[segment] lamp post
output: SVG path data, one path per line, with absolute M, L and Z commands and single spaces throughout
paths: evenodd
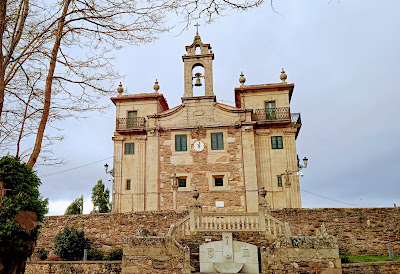
M 110 174 L 111 176 L 112 177 L 108 179 L 109 181 L 112 180 L 112 212 L 115 212 L 115 195 L 114 178 L 114 171 L 112 168 L 109 172 L 108 169 L 109 167 L 107 163 L 104 165 L 105 171 L 106 174 Z
M 308 158 L 304 157 L 303 160 L 304 165 L 301 165 L 299 160 L 298 162 L 298 169 L 300 170 L 304 168 L 307 168 L 308 160 Z
M 112 168 L 109 172 L 108 169 L 109 167 L 107 163 L 104 165 L 104 166 L 106 174 L 111 174 L 109 175 L 113 176 L 113 172 L 114 172 Z
M 201 209 L 201 207 L 198 201 L 199 195 L 199 193 L 197 189 L 194 189 L 192 193 L 192 197 L 195 199 L 195 203 L 194 208 L 197 209 Z
M 298 170 L 285 170 L 285 172 L 280 175 L 285 176 L 285 187 L 289 188 L 290 187 L 291 187 L 290 179 L 289 175 L 291 175 L 295 173 L 299 176 L 303 177 L 304 175 L 300 170 L 304 169 L 302 168 L 307 168 L 308 162 L 308 158 L 304 157 L 303 160 L 303 164 L 305 165 L 300 164 L 300 161 L 298 157 Z
M 178 178 L 175 173 L 170 179 L 172 179 L 172 183 L 173 197 L 173 209 L 176 210 L 177 208 L 177 196 L 178 182 Z

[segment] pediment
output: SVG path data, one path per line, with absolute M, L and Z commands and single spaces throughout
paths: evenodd
M 235 107 L 219 103 L 207 101 L 205 102 L 200 100 L 180 105 L 156 116 L 158 125 L 162 128 L 186 128 L 207 127 L 226 126 L 239 123 L 246 120 L 246 112 Z

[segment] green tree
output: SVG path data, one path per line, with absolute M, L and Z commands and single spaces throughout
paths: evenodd
M 8 156 L 0 157 L 0 268 L 3 273 L 23 273 L 25 268 L 25 259 L 32 254 L 34 249 L 35 243 L 39 233 L 40 223 L 44 219 L 44 215 L 48 212 L 48 200 L 41 197 L 38 189 L 41 184 L 40 180 L 34 171 L 16 158 Z
M 105 213 L 111 212 L 111 208 L 109 200 L 110 193 L 109 188 L 105 189 L 105 185 L 103 184 L 102 180 L 99 180 L 92 190 L 92 200 L 94 207 L 94 212 Z
M 73 227 L 65 227 L 61 232 L 56 235 L 55 240 L 55 244 L 54 253 L 59 256 L 63 259 L 69 261 L 80 260 L 83 258 L 84 250 L 90 247 L 88 238 L 84 237 L 84 230 L 78 230 Z
M 67 208 L 65 212 L 65 215 L 67 215 L 82 214 L 83 212 L 83 194 L 81 197 L 74 200 Z

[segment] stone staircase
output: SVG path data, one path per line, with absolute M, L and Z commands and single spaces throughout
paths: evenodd
M 261 207 L 258 213 L 203 213 L 200 208 L 196 206 L 190 213 L 175 224 L 171 224 L 168 233 L 164 236 L 132 236 L 124 239 L 124 255 L 122 265 L 122 273 L 200 273 L 200 246 L 203 246 L 203 252 L 213 249 L 208 256 L 218 261 L 222 253 L 214 256 L 214 248 L 204 249 L 209 246 L 218 246 L 217 242 L 223 243 L 222 235 L 229 235 L 231 244 L 231 252 L 233 252 L 233 246 L 255 246 L 251 254 L 253 259 L 255 253 L 258 260 L 259 269 L 260 273 L 272 273 L 276 272 L 289 273 L 308 273 L 312 272 L 341 273 L 341 266 L 336 238 L 327 234 L 324 226 L 317 230 L 317 236 L 295 236 L 291 235 L 289 224 L 276 219 L 267 213 L 266 207 Z M 222 257 L 220 265 L 230 262 L 233 266 L 235 258 L 245 257 L 243 249 L 238 248 L 234 256 Z M 253 274 L 256 267 L 257 263 L 253 263 Z M 202 253 L 203 263 L 207 256 Z M 211 263 L 211 268 L 216 267 L 215 263 Z

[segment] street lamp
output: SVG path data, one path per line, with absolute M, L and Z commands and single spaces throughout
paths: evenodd
M 307 168 L 308 160 L 308 158 L 304 157 L 303 160 L 304 165 L 302 165 L 300 164 L 300 160 L 298 160 L 298 170 L 300 170 L 304 168 Z
M 265 199 L 267 193 L 263 185 L 262 187 L 261 185 L 259 193 L 262 198 Z
M 192 193 L 194 200 L 195 198 L 196 202 L 199 197 L 199 191 L 198 193 L 197 189 L 194 189 Z
M 105 172 L 111 175 L 112 177 L 113 175 L 113 170 L 112 168 L 109 172 L 108 170 L 108 166 L 109 167 L 107 163 L 104 165 L 105 171 Z

